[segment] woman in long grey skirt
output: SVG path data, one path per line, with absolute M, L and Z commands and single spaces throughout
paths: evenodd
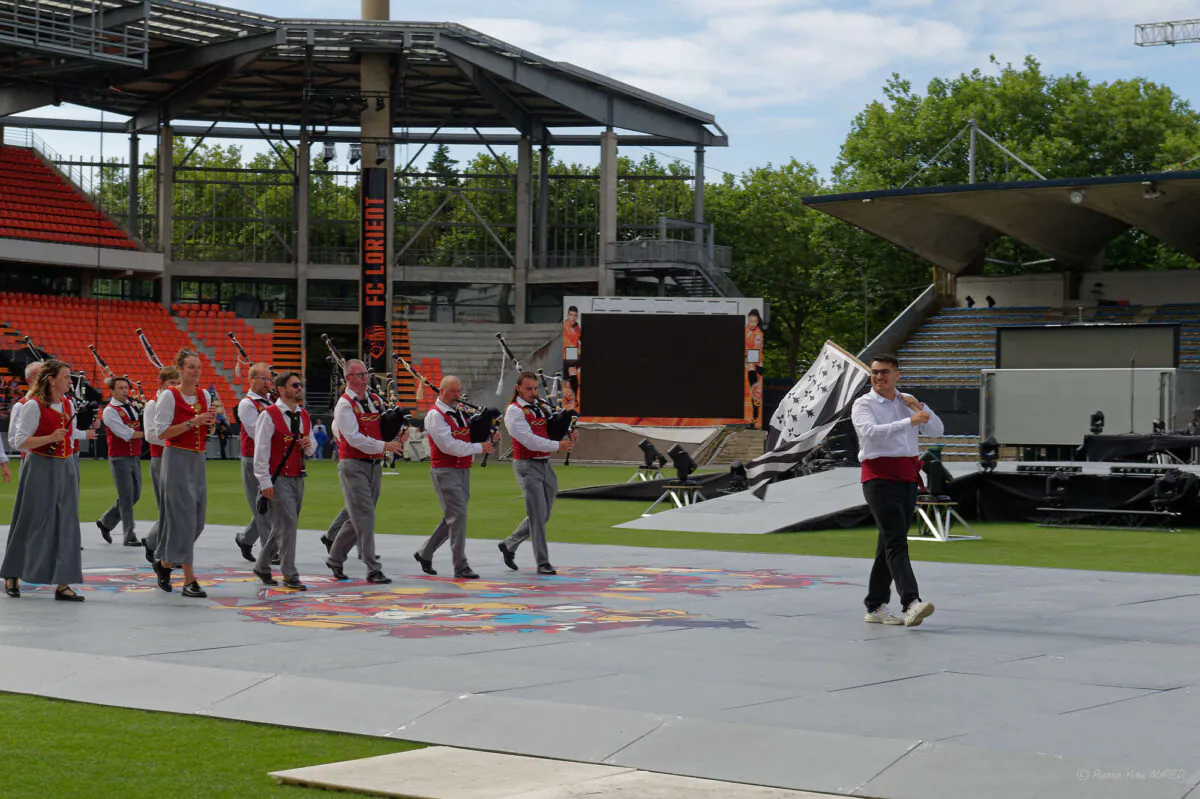
M 20 598 L 20 581 L 56 585 L 55 600 L 83 601 L 84 597 L 71 590 L 69 583 L 83 583 L 78 506 L 79 488 L 73 452 L 74 405 L 70 398 L 71 376 L 68 364 L 52 359 L 44 363 L 31 393 L 32 406 L 20 414 L 12 439 L 15 446 L 29 454 L 22 467 L 5 554 L 0 570 L 8 597 Z
M 209 429 L 215 423 L 215 415 L 209 408 L 208 395 L 199 386 L 201 367 L 198 356 L 183 349 L 176 357 L 175 364 L 181 375 L 181 385 L 168 388 L 158 394 L 154 425 L 157 435 L 165 444 L 161 462 L 160 483 L 161 498 L 158 538 L 153 565 L 161 590 L 171 591 L 171 570 L 178 565 L 183 567 L 185 583 L 181 593 L 188 597 L 205 597 L 206 593 L 197 582 L 193 568 L 194 543 L 204 529 L 206 508 L 206 467 L 205 454 Z

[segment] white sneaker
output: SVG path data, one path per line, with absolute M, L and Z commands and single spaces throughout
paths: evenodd
M 873 611 L 867 613 L 864 618 L 865 623 L 876 623 L 888 625 L 899 625 L 904 623 L 905 619 L 892 613 L 886 604 L 880 606 Z
M 906 627 L 911 627 L 920 625 L 925 618 L 931 615 L 934 611 L 934 607 L 933 603 L 926 601 L 913 601 L 905 611 L 903 621 Z

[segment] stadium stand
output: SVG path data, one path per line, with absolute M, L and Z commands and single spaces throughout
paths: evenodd
M 97 247 L 141 250 L 137 242 L 93 205 L 85 193 L 65 178 L 34 149 L 0 145 L 0 237 Z
M 236 371 L 241 374 L 240 383 L 245 383 L 248 364 L 243 362 L 238 370 L 240 356 L 227 334 L 232 331 L 248 354 L 251 363 L 262 361 L 272 365 L 274 358 L 273 333 L 259 333 L 231 311 L 224 311 L 214 304 L 173 304 L 172 309 L 178 319 L 184 320 L 187 333 L 196 341 L 211 351 L 210 357 L 218 367 L 231 375 Z

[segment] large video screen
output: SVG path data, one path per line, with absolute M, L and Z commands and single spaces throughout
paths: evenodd
M 997 369 L 1102 369 L 1138 367 L 1145 368 L 1177 368 L 1179 356 L 1179 326 L 1171 324 L 1150 324 L 1098 325 L 1029 326 L 1000 327 L 997 332 Z
M 587 315 L 587 379 L 583 406 L 586 416 L 615 417 L 742 418 L 744 414 L 744 386 L 746 379 L 744 363 L 744 318 L 732 315 L 666 315 L 599 313 Z

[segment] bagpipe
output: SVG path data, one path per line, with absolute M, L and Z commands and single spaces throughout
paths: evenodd
M 237 338 L 234 332 L 230 331 L 226 335 L 237 351 L 238 357 L 235 363 L 234 374 L 235 379 L 241 380 L 241 367 L 244 363 L 249 369 L 253 364 L 246 351 Z M 274 379 L 276 376 L 276 372 L 272 365 L 267 365 L 272 379 L 272 386 L 268 390 L 268 399 L 273 403 L 278 399 L 278 395 L 274 390 Z
M 132 391 L 134 384 L 127 376 L 122 376 L 131 388 L 126 400 L 134 412 L 136 420 L 141 424 L 144 420 L 144 400 L 134 395 Z M 96 345 L 89 343 L 88 347 L 97 365 L 109 381 L 114 381 L 118 378 L 99 353 Z M 140 380 L 137 384 L 138 394 L 142 393 Z
M 164 368 L 164 364 L 157 355 L 147 336 L 144 333 L 142 328 L 137 328 L 135 331 L 144 352 L 151 363 L 155 368 L 160 370 Z
M 472 414 L 468 419 L 469 439 L 472 443 L 481 443 L 495 440 L 503 413 L 495 407 L 480 407 L 460 398 L 457 403 Z M 397 353 L 392 354 L 397 365 L 406 371 L 420 384 L 439 394 L 441 389 L 419 372 L 402 356 Z M 486 453 L 480 466 L 486 466 L 488 457 Z
M 75 401 L 75 409 L 73 417 L 76 426 L 81 430 L 91 429 L 95 423 L 100 406 L 98 401 L 88 395 L 89 389 L 95 396 L 102 396 L 87 384 L 86 372 L 70 370 L 68 365 L 72 383 L 71 395 Z M 35 360 L 42 361 L 49 359 L 48 353 L 36 346 L 30 336 L 24 335 L 23 340 Z
M 560 441 L 574 434 L 579 416 L 578 410 L 564 408 L 559 401 L 558 387 L 562 380 L 560 372 L 552 378 L 546 377 L 542 369 L 535 371 L 539 385 L 554 401 L 548 400 L 539 394 L 534 400 L 547 415 L 547 435 L 550 440 Z M 519 374 L 524 371 L 520 362 L 512 352 L 502 333 L 497 332 L 496 336 L 504 353 Z M 571 451 L 569 451 L 564 462 L 564 466 L 570 466 Z

